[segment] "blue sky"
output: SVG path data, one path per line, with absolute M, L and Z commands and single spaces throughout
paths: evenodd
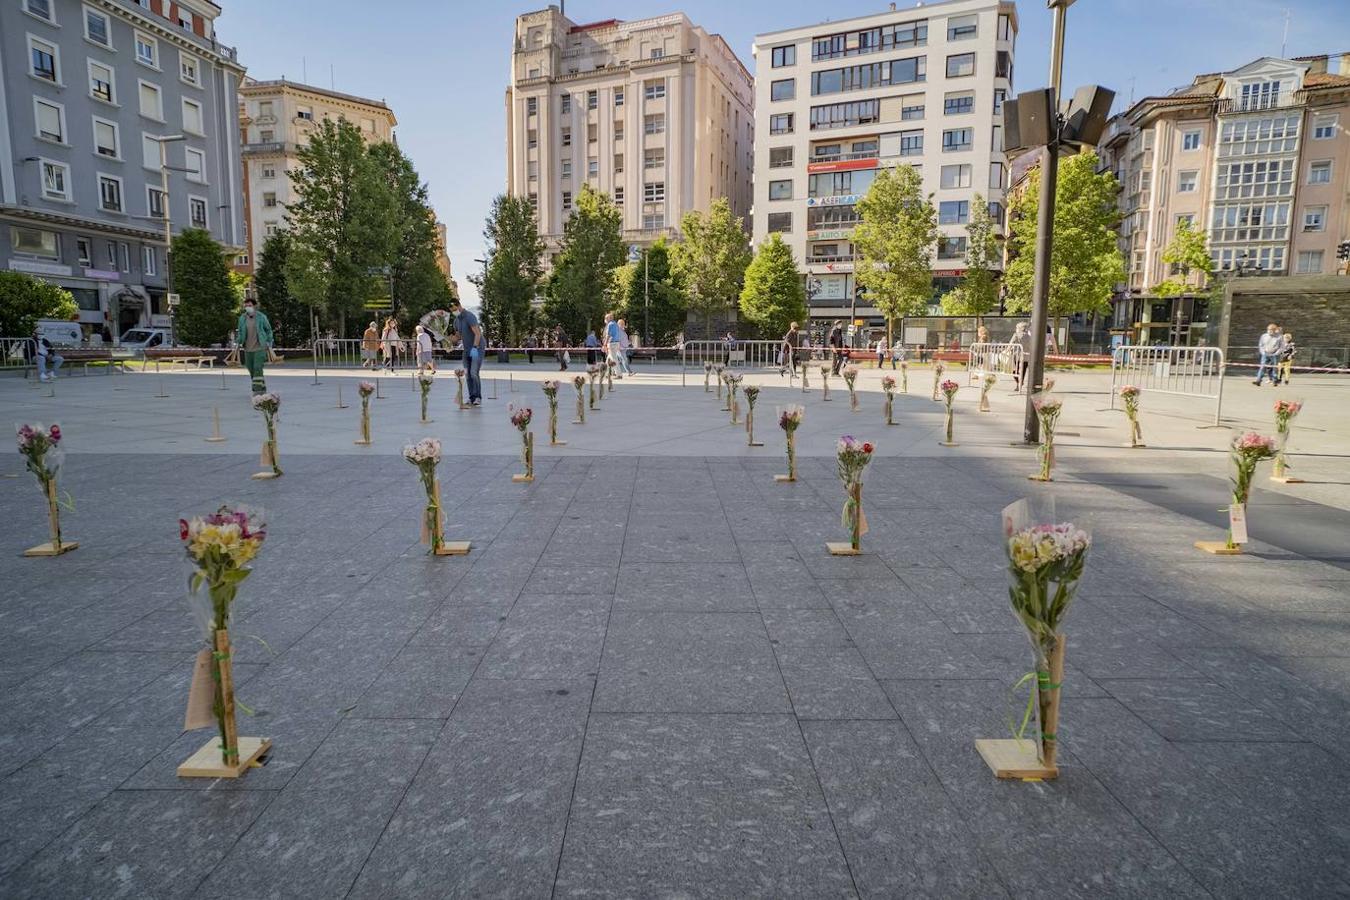
M 467 301 L 477 303 L 466 277 L 483 254 L 482 225 L 492 197 L 505 187 L 504 97 L 515 14 L 547 5 L 421 0 L 381 3 L 364 0 L 222 0 L 219 39 L 238 48 L 240 60 L 255 79 L 287 78 L 387 101 L 398 118 L 397 138 L 427 184 L 439 217 L 446 223 L 454 274 Z M 1116 89 L 1119 103 L 1188 83 L 1194 74 L 1231 69 L 1260 56 L 1278 56 L 1288 9 L 1288 56 L 1350 51 L 1350 17 L 1343 0 L 1081 0 L 1069 11 L 1065 63 L 1065 87 L 1094 82 Z M 617 17 L 630 20 L 681 10 L 710 32 L 721 33 L 753 73 L 750 49 L 754 34 L 821 21 L 823 9 L 835 20 L 887 9 L 883 0 L 744 0 L 735 4 L 722 0 L 574 0 L 566 5 L 568 16 L 579 23 Z M 1042 0 L 1021 3 L 1014 90 L 1028 90 L 1046 83 L 1050 19 Z

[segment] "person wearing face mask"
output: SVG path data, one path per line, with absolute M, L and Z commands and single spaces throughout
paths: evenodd
M 241 350 L 242 360 L 251 377 L 251 387 L 254 394 L 266 392 L 266 387 L 263 367 L 274 339 L 272 327 L 266 315 L 257 309 L 256 301 L 252 298 L 245 298 L 244 309 L 239 318 L 236 335 L 237 344 Z

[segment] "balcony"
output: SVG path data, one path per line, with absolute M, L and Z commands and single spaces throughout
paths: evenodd
M 850 161 L 864 159 L 875 159 L 879 158 L 879 150 L 854 152 L 826 155 L 812 155 L 808 157 L 808 163 L 812 164 L 830 162 Z
M 294 145 L 279 141 L 261 142 L 244 144 L 241 150 L 242 155 L 268 155 L 283 154 L 294 151 Z
M 1297 98 L 1294 91 L 1282 91 L 1277 94 L 1240 98 L 1226 99 L 1218 101 L 1217 112 L 1221 115 L 1247 113 L 1303 106 L 1303 101 Z

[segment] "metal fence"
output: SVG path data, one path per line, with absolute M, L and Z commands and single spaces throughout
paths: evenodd
M 0 339 L 0 370 L 8 370 L 13 371 L 26 370 L 35 368 L 35 363 L 31 361 L 36 355 L 36 349 L 32 338 L 11 338 L 5 337 Z
M 1024 349 L 1020 344 L 998 343 L 972 343 L 967 349 L 967 367 L 968 385 L 990 373 L 1010 376 L 1017 380 L 1019 392 L 1021 371 L 1024 363 Z
M 1214 425 L 1220 424 L 1225 359 L 1223 351 L 1216 347 L 1144 346 L 1123 346 L 1115 348 L 1112 355 L 1111 406 L 1114 410 L 1119 388 L 1129 383 L 1146 392 L 1163 393 L 1206 400 L 1214 402 Z
M 704 364 L 725 365 L 735 368 L 777 368 L 782 364 L 780 355 L 782 340 L 738 340 L 730 344 L 715 340 L 686 341 L 681 348 L 681 368 L 702 368 Z

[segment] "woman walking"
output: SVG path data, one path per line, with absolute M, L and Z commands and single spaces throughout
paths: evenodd
M 363 335 L 361 346 L 362 367 L 373 369 L 377 366 L 376 362 L 380 344 L 380 337 L 376 321 L 371 321 Z
M 398 350 L 398 345 L 400 338 L 394 319 L 390 316 L 384 323 L 380 344 L 383 355 L 383 367 L 391 372 L 395 370 L 395 357 Z

